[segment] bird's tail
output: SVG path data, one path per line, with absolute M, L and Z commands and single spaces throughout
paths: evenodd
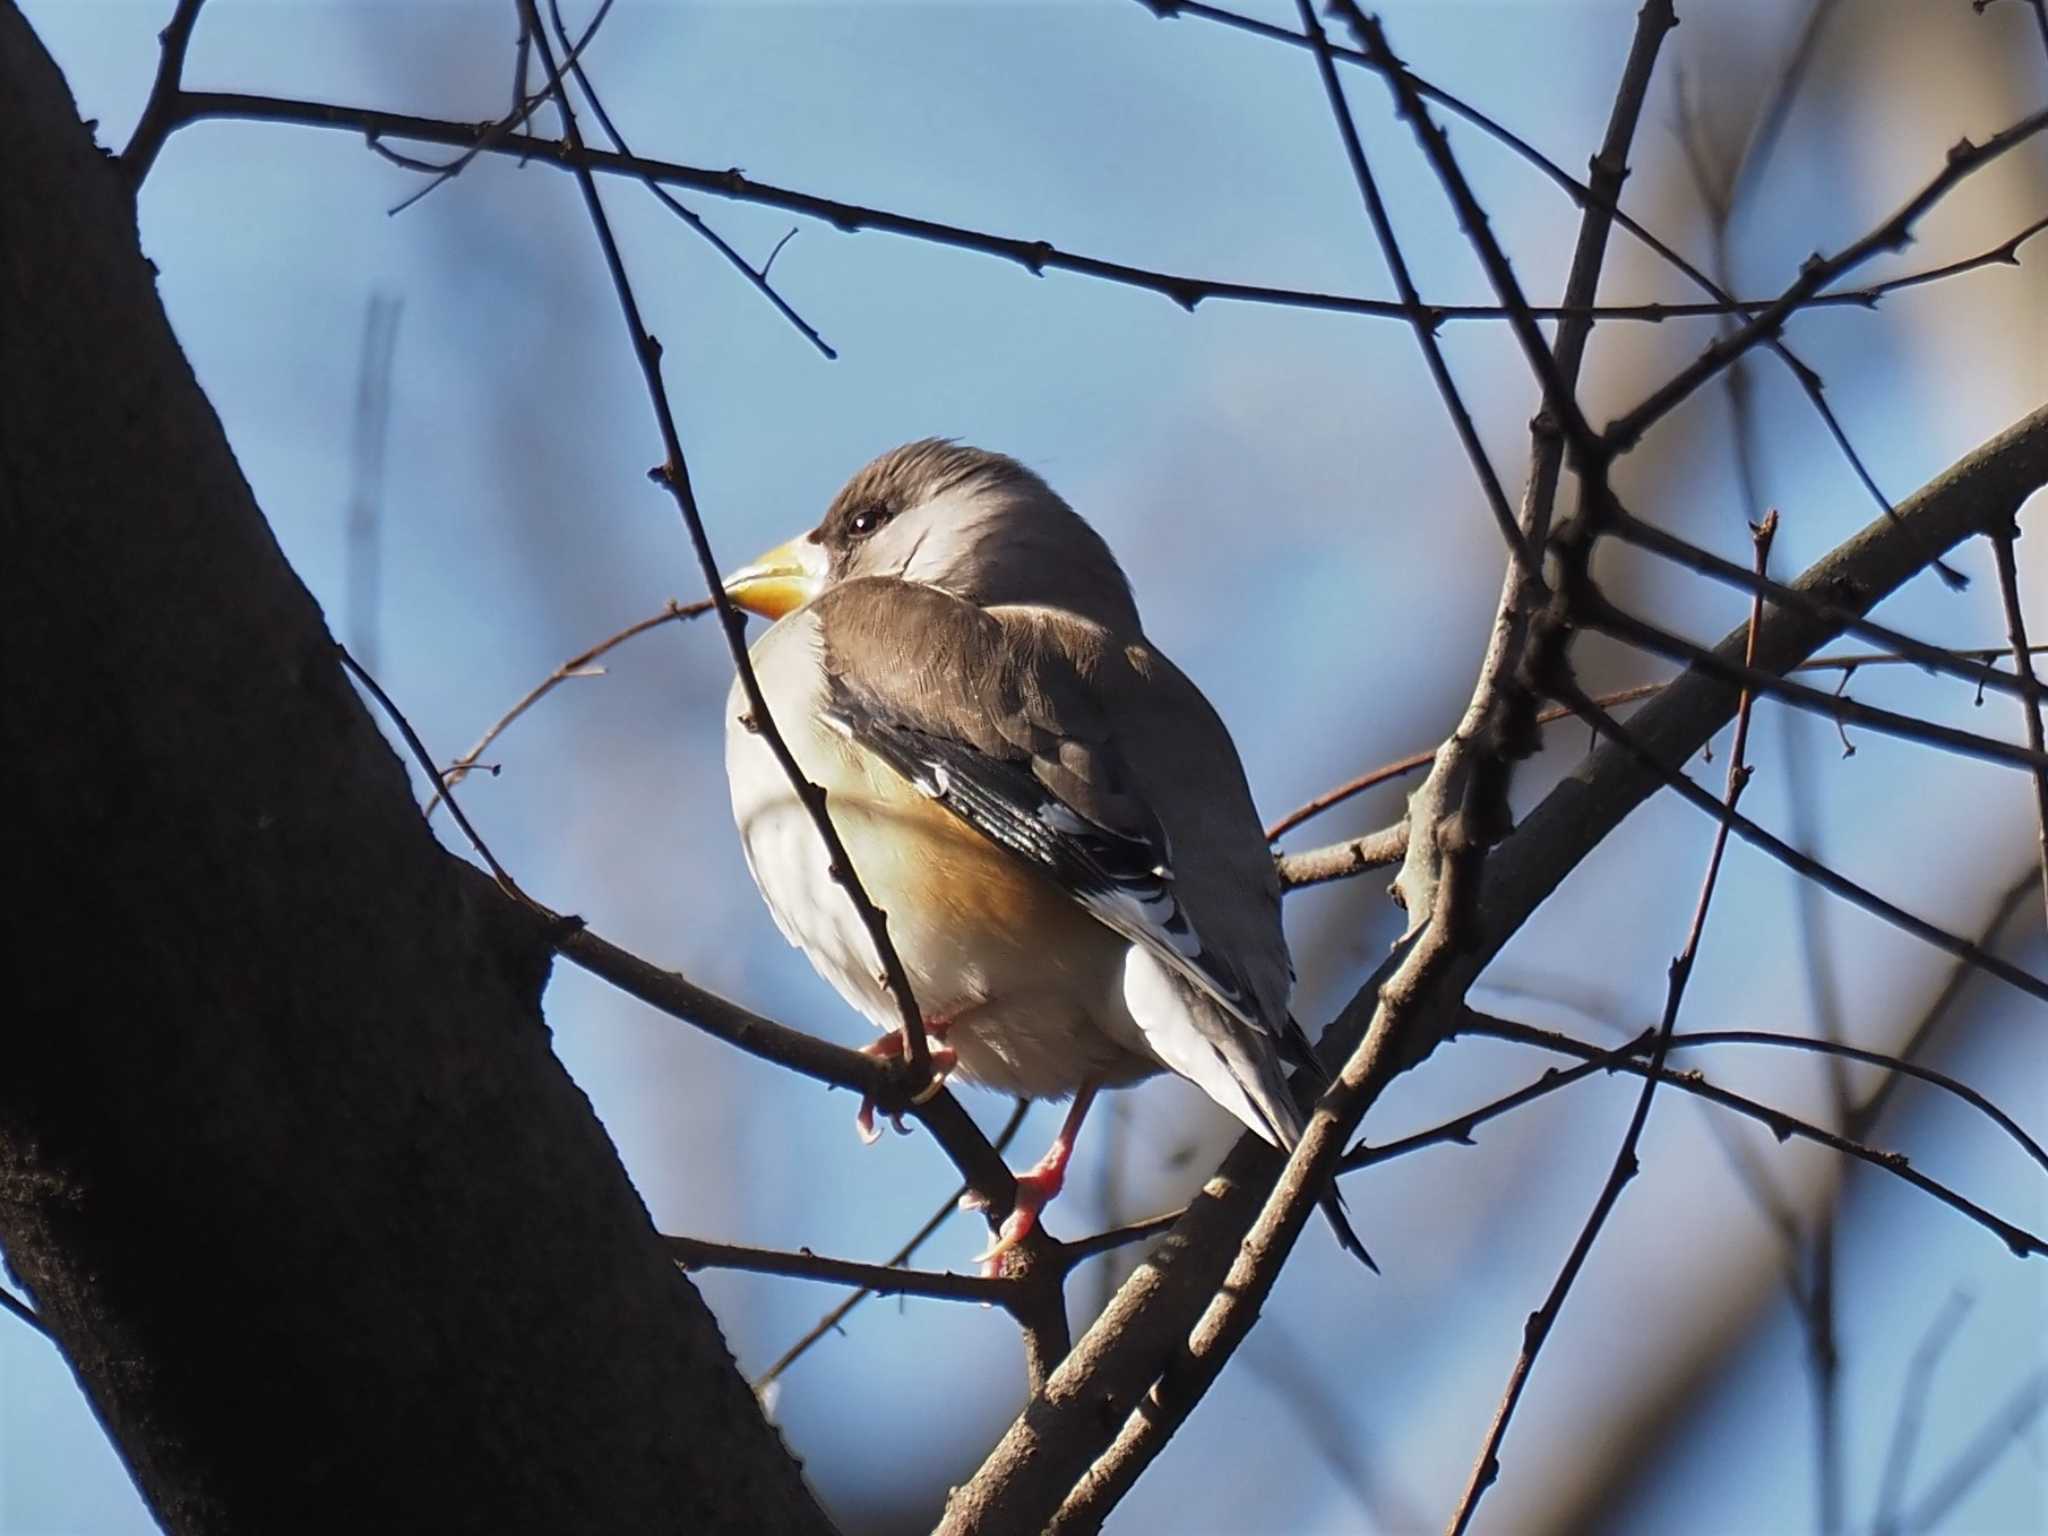
M 1249 1095 L 1274 1132 L 1281 1150 L 1291 1153 L 1299 1141 L 1306 1123 L 1291 1084 L 1285 1079 L 1277 1054 L 1268 1052 L 1261 1064 L 1257 1085 L 1246 1085 Z M 1377 1275 L 1380 1271 L 1351 1224 L 1343 1198 L 1333 1174 L 1319 1203 L 1341 1247 Z M 1308 1072 L 1310 1082 L 1318 1087 L 1328 1082 L 1328 1074 L 1312 1053 L 1297 1024 L 1290 1018 L 1289 1029 L 1300 1041 L 1287 1040 L 1282 1048 L 1291 1059 L 1299 1055 Z

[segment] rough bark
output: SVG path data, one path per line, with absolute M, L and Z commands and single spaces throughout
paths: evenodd
M 667 1258 L 591 1107 L 552 1055 L 539 1004 L 549 954 L 539 925 L 427 835 L 398 762 L 345 679 L 316 605 L 284 560 L 162 315 L 119 169 L 91 143 L 57 71 L 11 5 L 0 6 L 0 655 L 0 720 L 14 954 L 0 1058 L 0 1244 L 160 1521 L 173 1532 L 428 1530 L 811 1531 L 828 1525 L 734 1367 L 712 1315 Z

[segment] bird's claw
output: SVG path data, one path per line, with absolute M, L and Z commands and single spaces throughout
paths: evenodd
M 957 1065 L 957 1054 L 952 1048 L 935 1044 L 929 1051 L 930 1079 L 910 1100 L 911 1106 L 921 1106 L 929 1102 L 943 1090 L 950 1075 Z M 876 1124 L 877 1103 L 873 1095 L 865 1095 L 856 1116 L 856 1131 L 864 1145 L 873 1145 L 881 1136 Z M 900 1035 L 888 1035 L 864 1048 L 864 1053 L 888 1059 L 901 1055 Z M 889 1116 L 898 1134 L 909 1134 L 911 1129 L 900 1112 Z
M 984 1278 L 1001 1278 L 1005 1257 L 1027 1240 L 1038 1227 L 1040 1214 L 1045 1205 L 1060 1193 L 1064 1180 L 1065 1158 L 1049 1158 L 1036 1167 L 1016 1176 L 1016 1196 L 1011 1212 L 1001 1224 L 989 1248 L 977 1257 Z M 960 1202 L 964 1209 L 987 1209 L 988 1199 L 977 1192 L 970 1191 Z
M 975 1259 L 980 1264 L 982 1277 L 986 1279 L 1002 1278 L 1006 1256 L 1024 1242 L 1038 1226 L 1038 1208 L 1020 1202 L 1002 1224 L 990 1246 Z
M 957 1065 L 957 1053 L 950 1047 L 934 1046 L 929 1053 L 930 1078 L 926 1085 L 912 1097 L 911 1102 L 913 1106 L 921 1106 L 929 1102 L 945 1089 L 947 1080 Z

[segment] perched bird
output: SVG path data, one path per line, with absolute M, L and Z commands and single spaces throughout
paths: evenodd
M 1042 1206 L 1059 1192 L 1079 1127 L 1097 1091 L 1170 1070 L 1188 1079 L 1268 1143 L 1290 1149 L 1304 1122 L 1282 1072 L 1283 1060 L 1314 1061 L 1289 1008 L 1293 974 L 1282 926 L 1277 875 L 1230 735 L 1206 699 L 1145 637 L 1128 581 L 1102 538 L 1033 472 L 1006 456 L 927 439 L 886 453 L 852 477 L 817 526 L 724 579 L 734 604 L 775 621 L 750 652 L 764 698 L 798 765 L 827 792 L 829 812 L 864 888 L 884 913 L 932 1042 L 935 1069 L 1014 1096 L 1074 1100 L 1046 1157 L 1018 1178 L 1018 1201 L 985 1259 L 993 1263 L 1032 1230 Z M 750 869 L 781 931 L 851 1005 L 888 1033 L 868 1049 L 895 1055 L 899 1017 L 868 934 L 830 874 L 824 846 L 734 685 L 727 707 L 727 763 L 733 807 Z M 1332 1188 L 1326 1207 L 1344 1245 L 1364 1257 Z M 860 1130 L 873 1139 L 873 1105 L 862 1105 Z

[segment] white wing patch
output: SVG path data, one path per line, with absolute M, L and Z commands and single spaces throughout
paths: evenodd
M 1126 1008 L 1144 1036 L 1146 1046 L 1166 1067 L 1190 1081 L 1246 1127 L 1274 1146 L 1289 1146 L 1298 1134 L 1299 1124 L 1283 1079 L 1264 1060 L 1272 1054 L 1233 1036 L 1227 1027 L 1204 1028 L 1198 1013 L 1210 999 L 1209 988 L 1196 988 L 1148 946 L 1134 943 L 1124 963 L 1123 994 Z M 1257 1084 L 1265 1091 L 1256 1097 L 1246 1084 Z

